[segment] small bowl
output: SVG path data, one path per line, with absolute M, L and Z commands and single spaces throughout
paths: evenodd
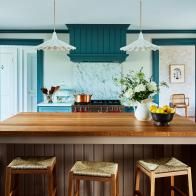
M 172 121 L 173 118 L 175 113 L 161 114 L 163 113 L 151 113 L 151 115 L 155 125 L 160 126 L 169 126 L 169 122 Z

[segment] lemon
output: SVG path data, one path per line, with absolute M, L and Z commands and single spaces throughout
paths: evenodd
M 156 110 L 158 109 L 155 108 L 149 111 L 153 112 L 151 113 L 156 113 Z
M 170 108 L 168 105 L 164 105 L 163 108 L 164 110 Z
M 151 112 L 157 109 L 157 106 L 155 105 L 151 105 L 149 109 Z
M 175 109 L 173 108 L 172 107 L 170 113 L 175 113 Z
M 156 111 L 156 113 L 164 113 L 164 112 L 163 108 L 157 108 Z

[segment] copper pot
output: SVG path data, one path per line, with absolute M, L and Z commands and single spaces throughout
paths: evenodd
M 83 94 L 76 94 L 75 97 L 75 102 L 80 103 L 90 103 L 91 101 L 91 99 L 92 95 L 81 93 Z

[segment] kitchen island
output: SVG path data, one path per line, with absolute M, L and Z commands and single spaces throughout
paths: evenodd
M 189 144 L 196 144 L 196 124 L 182 117 L 176 116 L 169 127 L 155 127 L 151 121 L 145 122 L 140 122 L 136 120 L 132 114 L 128 113 L 20 113 L 0 123 L 0 138 L 1 148 L 0 152 L 1 168 L 1 173 L 3 173 L 8 162 L 16 156 L 51 156 L 55 155 L 57 158 L 57 174 L 58 192 L 60 196 L 67 195 L 67 175 L 70 168 L 76 160 L 94 160 L 115 161 L 119 163 L 120 175 L 120 196 L 133 196 L 134 172 L 135 164 L 138 159 L 149 158 L 156 158 L 170 156 L 175 156 L 192 166 L 194 189 L 196 188 L 195 183 L 195 168 L 196 159 L 193 155 L 196 146 Z M 36 177 L 21 177 L 20 184 L 21 195 L 27 194 L 27 191 L 30 192 L 27 196 L 35 194 L 37 196 L 46 195 L 44 178 Z M 92 187 L 93 195 L 108 195 L 109 187 L 101 184 L 97 184 Z M 142 189 L 146 192 L 148 189 L 146 178 L 142 179 Z M 87 184 L 84 184 L 81 194 L 83 196 L 88 194 Z M 161 189 L 165 188 L 161 182 L 159 182 L 157 190 L 162 192 L 157 195 L 164 195 Z M 1 187 L 3 187 L 4 179 L 2 174 L 1 178 Z M 182 187 L 183 181 L 176 181 Z M 3 195 L 3 189 L 1 189 L 1 195 Z
M 191 121 L 179 116 L 175 117 L 170 126 L 159 127 L 154 125 L 152 121 L 139 121 L 134 118 L 133 114 L 127 113 L 20 113 L 4 121 L 0 125 L 0 143 L 31 143 L 35 144 L 37 143 L 68 144 L 138 144 L 196 144 L 196 124 Z

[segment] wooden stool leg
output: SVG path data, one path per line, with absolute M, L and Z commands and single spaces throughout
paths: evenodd
M 68 192 L 68 196 L 72 196 L 73 194 L 73 179 L 74 181 L 73 176 L 73 172 L 69 172 L 69 179 Z
M 155 196 L 155 177 L 153 173 L 150 178 L 151 189 L 150 190 L 150 196 Z
M 111 178 L 111 196 L 116 196 L 116 176 L 113 174 Z
M 140 171 L 138 167 L 136 167 L 136 172 L 135 176 L 136 174 L 135 181 L 135 191 L 134 195 L 138 195 L 136 194 L 140 192 Z
M 6 169 L 6 173 L 5 186 L 5 196 L 10 196 L 11 188 L 12 181 L 12 177 L 11 168 L 7 167 Z
M 76 180 L 76 191 L 75 196 L 80 196 L 80 180 Z
M 58 195 L 57 194 L 57 190 L 56 186 L 57 188 L 56 177 L 56 165 L 55 163 L 53 170 L 53 181 L 54 193 L 55 191 L 54 196 Z
M 174 176 L 171 176 L 170 181 L 170 186 L 171 196 L 174 196 L 174 188 L 173 190 L 174 186 Z
M 189 196 L 193 196 L 192 182 L 191 168 L 189 166 L 188 171 L 188 187 L 189 191 L 188 189 L 189 193 Z
M 48 174 L 48 196 L 54 196 L 55 192 L 54 191 L 54 185 L 53 172 L 52 173 L 51 169 L 49 169 Z
M 119 172 L 117 172 L 116 183 L 116 196 L 119 196 Z

